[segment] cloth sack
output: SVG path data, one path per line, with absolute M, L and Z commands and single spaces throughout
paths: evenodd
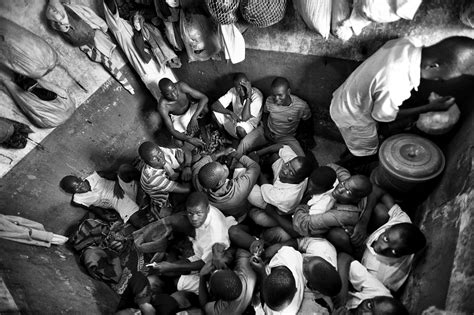
M 43 76 L 53 69 L 58 62 L 58 55 L 48 43 L 40 37 L 11 21 L 0 16 L 0 63 L 15 72 L 31 78 L 39 78 Z
M 58 126 L 67 120 L 73 113 L 75 109 L 75 103 L 66 90 L 52 83 L 46 81 L 42 79 L 38 79 L 38 85 L 43 88 L 51 91 L 57 94 L 56 100 L 48 101 L 43 100 L 33 93 L 24 90 L 14 83 L 15 82 L 5 80 L 3 83 L 15 102 L 30 120 L 37 126 L 41 128 L 49 128 Z
M 369 20 L 380 23 L 385 23 L 397 21 L 401 18 L 409 20 L 413 19 L 414 16 L 420 5 L 423 0 L 361 0 L 361 11 Z
M 153 222 L 134 232 L 133 233 L 134 242 L 137 249 L 138 250 L 143 253 L 155 253 L 160 252 L 165 253 L 167 248 L 168 243 L 168 239 L 172 232 L 172 228 L 162 220 L 157 221 Z
M 329 37 L 331 26 L 331 18 L 332 4 L 331 0 L 300 0 L 294 2 L 297 10 L 303 19 L 306 24 L 309 28 L 318 32 L 326 39 Z
M 218 33 L 217 25 L 197 7 L 190 8 L 181 10 L 180 27 L 181 36 L 188 55 L 189 62 L 198 61 L 205 61 L 218 54 L 221 50 L 220 39 Z

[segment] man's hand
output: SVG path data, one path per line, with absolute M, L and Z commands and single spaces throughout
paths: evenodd
M 199 127 L 198 122 L 196 118 L 192 118 L 189 123 L 187 127 L 187 132 L 192 135 L 193 135 L 199 131 Z
M 118 180 L 116 180 L 114 184 L 114 188 L 113 192 L 114 196 L 118 198 L 119 199 L 123 199 L 124 197 L 124 192 L 120 185 Z
M 250 158 L 256 162 L 258 163 L 260 162 L 260 158 L 258 154 L 257 155 L 256 151 L 254 151 L 248 154 L 249 159 Z
M 236 121 L 234 122 L 238 122 L 241 121 L 240 117 L 232 111 L 229 111 L 228 115 L 230 119 Z
M 252 93 L 252 87 L 250 81 L 244 80 L 246 81 L 241 81 L 241 83 L 240 83 L 245 89 L 247 98 L 249 98 L 251 99 L 253 91 Z
M 237 160 L 237 161 L 240 160 L 240 159 L 242 156 L 243 155 L 238 152 L 234 150 L 228 154 L 231 157 Z
M 264 257 L 267 259 L 271 259 L 283 246 L 282 244 L 278 243 L 276 243 L 266 248 L 264 252 Z
M 184 152 L 183 151 L 178 149 L 179 150 L 176 150 L 175 158 L 176 158 L 179 164 L 182 164 L 184 162 L 185 156 Z
M 367 226 L 366 224 L 359 221 L 356 225 L 355 224 L 354 230 L 350 236 L 351 242 L 354 246 L 358 247 L 362 245 L 367 236 Z
M 154 269 L 158 275 L 162 275 L 167 273 L 173 271 L 174 264 L 166 261 L 165 261 L 158 263 L 154 262 L 145 266 L 150 267 Z
M 187 142 L 196 147 L 200 148 L 204 147 L 205 143 L 201 140 L 197 138 L 191 138 L 187 140 Z
M 446 97 L 442 97 L 430 102 L 428 105 L 430 111 L 443 111 L 448 109 L 453 105 L 455 104 L 455 98 L 450 96 L 444 96 Z
M 251 266 L 256 272 L 261 274 L 262 273 L 265 271 L 265 265 L 262 259 L 259 257 L 252 256 L 250 259 L 250 264 Z
M 210 275 L 216 268 L 214 266 L 211 261 L 209 261 L 202 267 L 199 273 L 200 276 L 202 277 Z
M 192 176 L 192 172 L 191 167 L 187 166 L 182 171 L 181 175 L 181 179 L 185 182 L 186 182 L 190 181 Z

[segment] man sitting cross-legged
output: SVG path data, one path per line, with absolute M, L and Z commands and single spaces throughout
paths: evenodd
M 204 142 L 194 136 L 199 130 L 198 120 L 201 116 L 206 114 L 208 110 L 207 106 L 208 100 L 207 96 L 200 92 L 192 88 L 186 83 L 181 81 L 174 83 L 170 80 L 165 78 L 159 81 L 159 86 L 162 96 L 159 100 L 158 105 L 158 111 L 167 129 L 168 129 L 178 145 L 182 146 L 184 141 L 194 147 L 200 147 L 204 146 Z M 192 102 L 191 99 L 199 100 L 198 103 Z
M 227 216 L 234 216 L 239 223 L 246 217 L 250 207 L 247 197 L 255 184 L 260 174 L 260 166 L 253 160 L 246 156 L 238 156 L 234 149 L 228 148 L 209 156 L 204 156 L 197 162 L 193 166 L 193 181 L 194 185 L 198 191 L 203 191 L 208 195 L 210 203 L 222 211 Z M 227 166 L 216 161 L 214 159 L 226 155 L 232 156 L 238 160 L 238 165 L 229 179 L 229 170 Z
M 172 262 L 165 261 L 157 263 L 156 262 L 149 265 L 157 275 L 180 275 L 177 285 L 177 290 L 191 292 L 197 295 L 199 292 L 199 276 L 196 272 L 200 270 L 208 261 L 215 260 L 223 261 L 224 251 L 229 247 L 230 243 L 228 232 L 229 227 L 237 223 L 233 217 L 226 217 L 216 208 L 209 204 L 209 200 L 205 194 L 201 192 L 193 192 L 189 196 L 186 202 L 186 214 L 174 214 L 164 220 L 171 225 L 174 232 L 181 232 L 190 235 L 190 239 L 193 245 L 194 255 L 184 261 Z
M 236 73 L 233 78 L 233 83 L 234 87 L 230 90 L 211 106 L 212 111 L 217 123 L 225 129 L 228 134 L 237 139 L 241 139 L 256 128 L 260 121 L 262 114 L 262 109 L 263 95 L 258 89 L 252 86 L 250 81 L 244 73 Z M 232 109 L 227 108 L 231 105 Z
M 102 209 L 112 209 L 117 211 L 124 223 L 129 222 L 133 225 L 138 228 L 145 224 L 140 217 L 143 211 L 138 212 L 140 208 L 136 201 L 142 199 L 137 197 L 140 191 L 138 183 L 139 172 L 130 165 L 124 164 L 109 179 L 102 177 L 99 173 L 95 172 L 84 179 L 72 175 L 66 176 L 60 181 L 60 185 L 63 190 L 69 193 L 73 194 L 73 203 L 84 206 L 95 213 L 100 217 L 107 220 L 111 220 L 118 219 L 118 217 L 105 214 Z M 106 174 L 99 172 L 104 176 Z
M 336 300 L 338 308 L 333 314 L 338 315 L 363 314 L 390 315 L 408 315 L 408 312 L 401 302 L 393 298 L 389 290 L 378 280 L 371 274 L 367 270 L 361 263 L 355 260 L 350 256 L 345 253 L 338 254 L 338 270 L 342 280 L 342 288 Z M 350 284 L 352 289 L 348 289 Z
M 345 248 L 350 252 L 356 253 L 363 252 L 361 262 L 367 269 L 372 274 L 388 288 L 393 291 L 397 291 L 406 280 L 409 274 L 415 254 L 425 247 L 426 243 L 426 238 L 417 226 L 411 223 L 409 216 L 394 202 L 393 198 L 382 190 L 378 186 L 374 185 L 374 190 L 370 197 L 380 201 L 374 209 L 370 218 L 372 229 L 377 229 L 365 239 L 363 246 L 358 247 L 353 241 L 350 235 L 339 229 L 332 232 L 331 238 L 338 244 L 342 244 L 339 248 Z
M 243 249 L 238 249 L 235 256 L 235 266 L 233 270 L 227 269 L 223 269 L 215 271 L 215 267 L 210 261 L 201 269 L 200 274 L 199 298 L 201 306 L 204 310 L 205 314 L 243 314 L 251 302 L 257 278 L 256 274 L 250 265 L 251 254 Z
M 368 197 L 372 190 L 372 185 L 367 177 L 360 175 L 355 175 L 351 176 L 347 170 L 334 164 L 329 164 L 336 172 L 339 183 L 334 189 L 331 194 L 334 199 L 334 203 L 330 209 L 321 213 L 311 214 L 309 204 L 302 204 L 298 206 L 293 217 L 293 227 L 295 231 L 304 236 L 320 236 L 329 232 L 327 237 L 338 249 L 347 250 L 348 245 L 344 243 L 339 242 L 332 237 L 333 233 L 350 233 L 352 232 L 354 226 L 360 224 L 361 218 L 365 218 L 365 211 L 370 206 Z M 313 196 L 308 195 L 307 199 Z
M 150 196 L 151 202 L 151 208 L 153 212 L 158 214 L 159 217 L 165 217 L 171 213 L 171 208 L 169 200 L 169 193 L 188 194 L 191 190 L 191 185 L 189 181 L 191 178 L 191 154 L 188 150 L 163 148 L 151 142 L 145 142 L 140 145 L 138 152 L 141 158 L 145 164 L 141 171 L 140 183 L 144 192 Z M 181 183 L 177 182 L 179 175 L 185 183 Z
M 311 116 L 311 112 L 307 103 L 295 95 L 291 94 L 290 83 L 286 78 L 278 77 L 273 80 L 271 85 L 272 95 L 267 98 L 264 107 L 264 112 L 261 125 L 244 137 L 236 150 L 241 154 L 246 154 L 262 146 L 276 143 L 289 145 L 298 156 L 305 156 L 304 152 L 295 136 L 300 120 L 308 120 Z
M 276 161 L 272 163 L 273 180 L 269 181 L 265 176 L 261 176 L 261 186 L 255 185 L 249 196 L 250 203 L 255 206 L 249 213 L 250 218 L 258 225 L 271 228 L 264 233 L 275 235 L 280 235 L 274 242 L 280 242 L 285 240 L 299 235 L 293 231 L 290 214 L 292 214 L 302 198 L 306 189 L 308 178 L 313 166 L 308 157 L 297 156 L 290 146 L 275 144 L 255 152 L 252 156 L 278 152 L 278 155 L 275 154 Z M 272 242 L 269 238 L 268 241 Z

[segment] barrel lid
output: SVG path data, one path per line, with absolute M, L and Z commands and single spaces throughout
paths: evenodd
M 419 136 L 411 134 L 400 134 L 387 138 L 382 144 L 379 151 L 379 159 L 381 164 L 389 173 L 402 179 L 417 181 L 425 181 L 436 177 L 443 171 L 445 164 L 445 159 L 443 154 L 439 147 L 431 141 Z

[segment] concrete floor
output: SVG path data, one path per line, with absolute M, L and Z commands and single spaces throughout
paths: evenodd
M 109 81 L 82 106 L 78 109 L 67 123 L 57 128 L 43 141 L 44 151 L 34 149 L 4 177 L 0 181 L 0 208 L 4 214 L 22 216 L 43 223 L 46 229 L 55 233 L 67 235 L 70 228 L 76 224 L 87 213 L 83 209 L 70 206 L 71 196 L 63 192 L 58 185 L 61 178 L 69 174 L 84 176 L 94 171 L 108 168 L 135 156 L 137 145 L 152 135 L 147 134 L 143 117 L 152 98 L 136 79 L 135 74 L 126 66 L 124 70 L 136 88 L 137 94 L 133 97 L 121 89 L 115 81 Z M 54 246 L 50 248 L 34 247 L 0 239 L 0 274 L 14 298 L 20 310 L 29 313 L 58 314 L 76 312 L 87 314 L 112 313 L 118 300 L 116 294 L 104 284 L 94 280 L 84 273 L 73 253 L 65 246 Z
M 4 214 L 22 216 L 43 223 L 46 229 L 55 233 L 66 235 L 87 212 L 83 209 L 71 206 L 71 196 L 65 193 L 59 188 L 58 183 L 63 176 L 70 174 L 85 176 L 96 170 L 111 168 L 134 157 L 139 143 L 154 137 L 145 118 L 154 102 L 146 90 L 140 87 L 134 97 L 123 91 L 114 80 L 110 80 L 84 104 L 78 109 L 67 123 L 57 128 L 43 142 L 44 150 L 33 150 L 0 181 L 0 208 Z M 5 253 L 0 256 L 0 276 L 6 284 L 20 310 L 30 313 L 111 313 L 117 304 L 117 296 L 106 285 L 91 278 L 84 272 L 73 252 L 66 246 L 54 246 L 50 248 L 34 247 L 0 239 L 0 252 Z M 316 137 L 317 145 L 313 151 L 320 163 L 324 164 L 335 160 L 343 150 L 343 144 Z M 138 87 L 134 73 L 126 66 L 124 70 L 129 78 L 135 78 L 131 83 Z

